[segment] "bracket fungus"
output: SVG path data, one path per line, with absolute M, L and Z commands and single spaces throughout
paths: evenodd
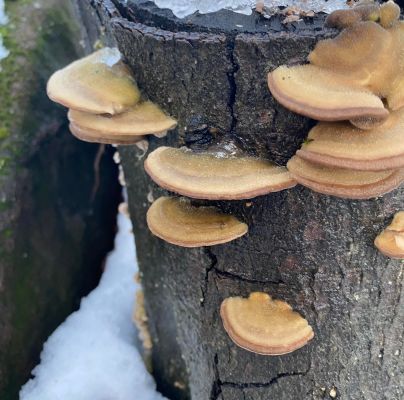
M 376 5 L 345 11 L 340 10 L 328 17 L 328 25 L 345 27 L 336 38 L 323 40 L 318 43 L 308 57 L 310 64 L 290 67 L 282 66 L 276 69 L 268 75 L 268 85 L 273 96 L 283 105 L 293 111 L 320 121 L 337 121 L 348 120 L 360 129 L 370 129 L 383 123 L 389 114 L 389 110 L 396 110 L 404 106 L 404 91 L 398 89 L 404 86 L 403 74 L 404 70 L 404 23 L 398 20 L 397 6 L 391 1 L 380 7 Z M 379 12 L 379 23 L 373 22 Z M 388 108 L 382 103 L 385 98 Z M 351 16 L 358 14 L 357 20 Z M 378 7 L 378 12 L 373 8 Z
M 380 252 L 388 257 L 398 259 L 404 259 L 404 211 L 399 211 L 401 212 L 396 213 L 391 224 L 381 233 L 377 236 L 374 242 L 375 246 L 378 248 Z
M 73 128 L 81 133 L 81 139 L 85 141 L 87 136 L 89 141 L 95 141 L 102 143 L 131 144 L 139 141 L 143 135 L 152 134 L 160 134 L 174 128 L 177 124 L 175 120 L 168 116 L 156 105 L 149 101 L 138 104 L 127 111 L 120 114 L 113 115 L 105 114 L 98 115 L 70 109 L 68 113 L 68 117 Z
M 218 156 L 214 153 L 196 153 L 186 148 L 174 148 L 162 146 L 151 152 L 145 162 L 145 170 L 158 185 L 166 189 L 192 198 L 214 200 L 226 200 L 247 199 L 293 187 L 296 183 L 285 167 L 276 166 L 268 161 L 252 157 Z
M 70 108 L 68 115 L 70 122 L 70 130 L 74 136 L 83 141 L 110 144 L 126 145 L 139 143 L 148 134 L 153 134 L 160 137 L 176 126 L 177 122 L 166 114 L 156 105 L 149 101 L 140 102 L 141 95 L 131 71 L 123 62 L 118 49 L 106 47 L 70 64 L 66 67 L 54 73 L 50 78 L 47 85 L 48 96 L 52 100 Z
M 269 75 L 268 82 L 272 94 L 281 104 L 292 111 L 320 121 L 336 121 L 362 119 L 372 119 L 383 122 L 388 116 L 389 112 L 384 108 L 384 104 L 376 95 L 354 83 L 346 76 L 311 65 L 289 67 L 283 66 L 278 68 Z
M 119 50 L 115 48 L 106 47 L 93 53 L 88 56 L 74 62 L 62 69 L 55 72 L 50 78 L 47 85 L 47 92 L 50 99 L 67 107 L 86 112 L 98 114 L 115 114 L 123 112 L 136 104 L 140 99 L 140 93 L 130 70 L 123 62 Z
M 224 327 L 227 332 L 234 343 L 240 347 L 252 352 L 263 355 L 281 355 L 293 352 L 307 344 L 314 336 L 313 330 L 306 320 L 298 313 L 292 310 L 291 306 L 285 302 L 280 300 L 273 300 L 268 294 L 260 292 L 252 292 L 248 298 L 236 297 L 231 297 L 224 300 L 221 305 L 220 312 Z
M 320 193 L 348 199 L 368 199 L 378 197 L 391 191 L 399 186 L 404 181 L 404 169 L 392 169 L 380 171 L 361 171 L 342 168 L 319 165 L 303 159 L 298 156 L 294 156 L 288 162 L 287 167 L 294 178 L 300 184 Z
M 246 234 L 248 230 L 248 226 L 237 219 L 233 216 L 221 213 L 219 209 L 215 207 L 200 206 L 200 207 L 192 206 L 189 200 L 183 198 L 161 197 L 152 204 L 147 213 L 147 223 L 150 230 L 153 234 L 169 243 L 184 247 L 191 247 L 210 246 L 229 242 Z
M 404 109 L 391 114 L 384 124 L 371 130 L 364 132 L 348 123 L 344 122 L 320 122 L 310 131 L 307 140 L 297 152 L 298 156 L 303 159 L 327 166 L 353 169 L 358 170 L 384 170 L 404 167 Z

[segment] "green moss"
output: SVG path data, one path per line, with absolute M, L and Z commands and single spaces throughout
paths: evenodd
M 0 90 L 0 164 L 5 157 L 16 169 L 21 162 L 21 158 L 28 153 L 32 140 L 37 134 L 40 126 L 48 116 L 43 114 L 44 110 L 49 109 L 51 113 L 62 113 L 62 109 L 58 110 L 51 106 L 46 96 L 45 85 L 50 73 L 61 66 L 60 63 L 69 62 L 76 56 L 77 33 L 79 30 L 74 25 L 67 9 L 59 4 L 53 8 L 54 0 L 43 0 L 44 15 L 37 22 L 32 15 L 32 1 L 11 1 L 6 4 L 6 9 L 9 19 L 9 24 L 0 27 L 0 32 L 5 46 L 11 54 L 0 62 L 1 69 Z M 9 169 L 0 166 L 0 174 L 9 174 Z M 33 19 L 30 25 L 26 23 L 26 18 Z
M 14 187 L 25 190 L 19 179 L 29 176 L 29 189 L 34 185 L 32 167 L 38 172 L 39 165 L 32 165 L 32 159 L 43 153 L 44 142 L 40 142 L 56 133 L 58 123 L 62 123 L 66 112 L 63 108 L 54 106 L 46 96 L 46 82 L 52 72 L 78 57 L 79 44 L 78 29 L 74 24 L 74 19 L 69 12 L 70 2 L 65 0 L 10 0 L 5 2 L 9 24 L 0 27 L 0 32 L 5 46 L 10 52 L 8 57 L 0 61 L 0 211 L 0 221 L 6 221 L 0 228 L 0 267 L 7 271 L 7 290 L 0 294 L 0 303 L 5 304 L 10 315 L 4 317 L 13 333 L 12 341 L 7 345 L 7 352 L 3 354 L 0 344 L 0 400 L 14 400 L 22 383 L 27 379 L 27 372 L 32 368 L 41 343 L 51 327 L 57 326 L 61 315 L 66 315 L 73 305 L 64 301 L 65 294 L 60 288 L 64 287 L 69 271 L 63 268 L 49 269 L 59 264 L 57 260 L 50 258 L 46 248 L 36 249 L 37 243 L 50 243 L 41 236 L 47 231 L 51 237 L 57 228 L 37 229 L 39 221 L 49 221 L 49 211 L 56 202 L 44 203 L 43 214 L 32 221 L 26 219 L 22 222 L 15 219 L 21 205 L 27 206 L 32 200 L 31 195 L 24 194 L 24 201 L 13 199 Z M 41 186 L 36 186 L 32 193 L 37 204 L 42 204 L 42 191 L 49 190 L 49 176 L 40 175 Z M 68 254 L 58 250 L 63 261 L 77 252 L 71 250 L 76 242 L 65 237 L 63 232 L 59 232 L 60 237 L 57 241 L 70 249 Z M 68 265 L 80 265 L 80 259 L 75 259 Z M 48 312 L 44 315 L 40 313 L 46 302 Z M 37 323 L 39 314 L 42 322 Z M 11 186 L 11 196 L 7 198 Z M 53 132 L 49 127 L 56 127 Z M 49 154 L 49 159 L 56 156 Z
M 6 229 L 1 232 L 1 236 L 6 239 L 12 237 L 13 233 L 13 230 L 10 228 L 8 228 Z

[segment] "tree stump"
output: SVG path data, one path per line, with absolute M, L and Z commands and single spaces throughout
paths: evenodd
M 152 201 L 166 192 L 155 185 L 143 171 L 145 155 L 135 146 L 119 148 L 127 184 L 131 216 L 133 221 L 150 330 L 153 340 L 153 372 L 160 390 L 171 399 L 214 400 L 280 400 L 337 398 L 355 400 L 400 400 L 404 395 L 403 323 L 404 312 L 402 292 L 403 263 L 383 257 L 373 245 L 374 238 L 389 222 L 396 211 L 404 208 L 403 187 L 377 199 L 366 201 L 351 201 L 319 194 L 300 186 L 284 191 L 244 201 L 211 202 L 223 210 L 235 215 L 249 225 L 249 233 L 236 241 L 208 248 L 186 249 L 171 245 L 153 236 L 147 229 L 145 214 Z M 159 10 L 151 1 L 80 1 L 80 11 L 92 42 L 105 32 L 104 43 L 118 46 L 133 70 L 142 93 L 179 120 L 178 128 L 163 139 L 149 138 L 149 152 L 162 145 L 181 146 L 203 149 L 213 142 L 235 141 L 246 153 L 261 156 L 283 165 L 300 146 L 314 122 L 286 110 L 273 99 L 267 87 L 267 73 L 279 65 L 305 62 L 308 53 L 319 39 L 335 35 L 335 31 L 323 29 L 323 15 L 283 26 L 278 16 L 267 20 L 256 14 L 245 16 L 226 11 L 178 20 L 167 10 Z M 256 355 L 237 347 L 225 333 L 219 314 L 220 303 L 228 296 L 246 296 L 257 289 L 288 302 L 308 320 L 315 330 L 315 339 L 305 347 L 288 355 L 273 357 Z

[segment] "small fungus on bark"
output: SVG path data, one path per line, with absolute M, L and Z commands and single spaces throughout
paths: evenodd
M 404 211 L 399 211 L 401 212 L 396 213 L 391 224 L 381 233 L 376 237 L 374 244 L 378 248 L 380 252 L 388 257 L 396 259 L 404 259 Z
M 391 191 L 399 186 L 404 181 L 404 169 L 396 169 L 380 171 L 361 171 L 335 167 L 324 166 L 307 161 L 298 156 L 294 156 L 288 161 L 287 168 L 298 183 L 320 193 L 348 199 L 368 199 L 378 197 Z
M 224 328 L 234 343 L 244 349 L 258 354 L 275 356 L 290 353 L 306 345 L 314 336 L 312 328 L 304 318 L 298 313 L 292 310 L 291 306 L 286 302 L 279 300 L 273 300 L 268 294 L 260 292 L 252 292 L 248 298 L 236 297 L 231 297 L 224 300 L 221 305 L 220 312 Z
M 55 72 L 50 78 L 47 85 L 47 92 L 50 99 L 67 107 L 77 110 L 98 114 L 115 114 L 120 113 L 134 106 L 140 99 L 140 93 L 130 70 L 123 62 L 119 50 L 115 48 L 110 48 L 106 47 L 93 53 L 88 56 L 74 62 L 62 69 Z
M 138 104 L 127 111 L 120 114 L 112 115 L 106 114 L 98 115 L 75 110 L 69 110 L 68 117 L 71 123 L 76 127 L 80 128 L 83 132 L 88 131 L 97 133 L 98 138 L 98 142 L 102 143 L 106 140 L 110 143 L 119 143 L 114 141 L 115 137 L 119 140 L 124 140 L 129 143 L 133 140 L 137 142 L 137 137 L 149 134 L 165 134 L 167 130 L 173 129 L 177 123 L 175 120 L 168 116 L 156 105 L 149 101 Z
M 147 223 L 150 230 L 153 234 L 169 243 L 184 247 L 193 247 L 210 246 L 229 242 L 246 234 L 248 230 L 248 226 L 233 216 L 222 213 L 218 208 L 209 206 L 202 206 L 198 207 L 191 205 L 190 201 L 183 198 L 165 197 L 161 197 L 152 204 L 147 213 Z
M 357 170 L 384 170 L 404 167 L 404 109 L 392 113 L 383 125 L 365 132 L 346 122 L 320 122 L 310 131 L 307 140 L 297 152 L 298 156 L 303 159 L 327 166 L 346 168 Z
M 162 146 L 151 152 L 145 162 L 145 170 L 158 185 L 166 189 L 188 197 L 200 199 L 219 200 L 247 199 L 293 187 L 296 183 L 285 167 L 276 166 L 268 161 L 252 157 L 242 156 L 219 156 L 215 153 L 206 152 L 202 153 L 197 153 L 185 148 L 172 148 Z

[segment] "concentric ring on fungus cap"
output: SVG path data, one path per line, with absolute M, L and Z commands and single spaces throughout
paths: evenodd
M 298 156 L 309 161 L 327 166 L 359 170 L 378 171 L 404 167 L 404 109 L 391 113 L 386 122 L 379 127 L 364 132 L 346 122 L 320 122 L 310 131 L 307 140 L 297 152 Z
M 198 207 L 191 205 L 189 200 L 184 198 L 168 197 L 161 197 L 152 204 L 147 213 L 147 223 L 150 230 L 153 234 L 166 241 L 172 244 L 184 247 L 193 247 L 210 246 L 229 242 L 246 234 L 248 230 L 248 226 L 233 216 L 224 214 L 217 207 L 208 207 L 204 206 Z
M 304 160 L 298 156 L 293 156 L 286 166 L 298 183 L 320 193 L 348 199 L 368 199 L 378 197 L 391 191 L 400 186 L 404 179 L 404 169 L 397 169 L 381 171 L 360 171 L 343 168 L 327 167 Z
M 100 138 L 99 132 L 89 129 L 84 129 L 70 122 L 69 127 L 70 132 L 78 139 L 86 142 L 95 143 L 112 144 L 121 145 L 130 145 L 138 143 L 146 138 L 143 136 L 135 136 L 115 135 L 112 137 L 104 137 Z
M 188 197 L 200 199 L 221 200 L 247 199 L 290 188 L 297 185 L 285 167 L 279 167 L 266 160 L 250 157 L 219 157 L 211 153 L 197 153 L 185 148 L 174 148 L 162 146 L 151 152 L 145 162 L 145 169 L 149 176 L 161 187 Z
M 118 49 L 106 47 L 91 54 L 70 64 L 64 68 L 55 72 L 48 81 L 47 86 L 47 94 L 50 99 L 69 108 L 97 114 L 115 114 L 120 113 L 135 105 L 140 99 L 140 94 L 133 76 L 128 67 L 122 62 L 121 55 Z
M 99 136 L 100 142 L 105 138 L 111 141 L 115 136 L 120 137 L 140 136 L 151 134 L 160 134 L 174 128 L 177 124 L 175 120 L 167 115 L 156 105 L 149 101 L 137 104 L 121 114 L 109 115 L 104 114 L 100 115 L 88 113 L 71 109 L 69 110 L 68 115 L 70 122 L 84 130 L 96 131 Z
M 258 292 L 252 292 L 248 298 L 236 297 L 231 297 L 224 300 L 221 305 L 220 312 L 224 328 L 234 343 L 242 348 L 255 353 L 263 355 L 281 355 L 290 353 L 304 346 L 314 337 L 314 333 L 311 327 L 305 319 L 298 313 L 292 310 L 289 304 L 280 300 L 275 300 L 266 293 Z

